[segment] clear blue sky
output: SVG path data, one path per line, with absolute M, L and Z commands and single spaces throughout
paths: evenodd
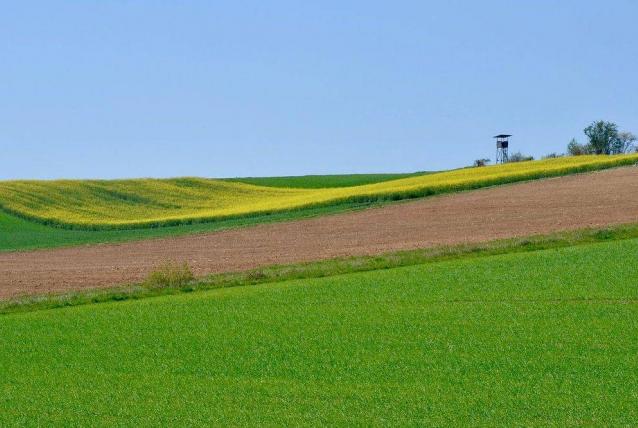
M 563 149 L 573 136 L 582 140 L 582 129 L 595 118 L 616 121 L 622 129 L 638 131 L 638 1 L 318 1 L 6 1 L 0 2 L 0 178 L 222 176 L 249 176 L 434 170 L 468 165 L 478 157 L 494 158 L 492 135 L 502 132 L 513 133 L 512 149 L 538 156 Z

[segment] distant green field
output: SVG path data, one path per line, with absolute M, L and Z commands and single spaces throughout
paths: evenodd
M 305 188 L 329 188 L 346 187 L 363 185 L 383 182 L 403 178 L 429 174 L 432 172 L 418 172 L 414 173 L 397 173 L 375 174 L 355 174 L 333 175 L 317 175 L 295 176 L 271 177 L 250 177 L 226 179 L 229 181 L 239 182 L 261 186 L 274 187 Z
M 172 426 L 179 425 L 360 425 L 511 426 L 515 425 L 568 426 L 634 426 L 638 420 L 638 263 L 638 239 L 551 250 L 449 261 L 395 269 L 121 302 L 0 316 L 0 426 L 29 425 L 85 426 L 112 425 Z

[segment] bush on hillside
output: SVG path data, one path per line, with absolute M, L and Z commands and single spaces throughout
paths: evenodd
M 490 163 L 490 159 L 484 158 L 482 159 L 478 159 L 474 161 L 473 166 L 476 167 L 481 167 L 485 166 Z
M 583 155 L 592 154 L 593 150 L 589 144 L 580 144 L 574 137 L 570 142 L 567 147 L 567 153 L 572 156 L 579 156 Z
M 511 162 L 519 162 L 530 161 L 534 160 L 534 157 L 529 155 L 525 155 L 520 152 L 516 152 L 509 156 L 508 161 Z
M 143 284 L 149 288 L 177 288 L 182 287 L 194 280 L 194 276 L 189 266 L 186 262 L 180 263 L 169 261 L 149 273 Z
M 564 156 L 564 154 L 563 153 L 559 153 L 553 152 L 546 155 L 542 156 L 542 159 L 546 159 L 559 158 Z

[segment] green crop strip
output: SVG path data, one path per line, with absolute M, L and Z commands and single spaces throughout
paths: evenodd
M 256 177 L 234 178 L 224 180 L 269 187 L 299 188 L 314 189 L 327 188 L 350 187 L 377 183 L 404 178 L 429 174 L 434 172 L 418 172 L 414 173 L 397 173 L 375 174 L 358 174 L 324 175 L 289 176 L 277 177 Z

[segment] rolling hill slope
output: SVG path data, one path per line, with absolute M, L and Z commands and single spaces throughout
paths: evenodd
M 84 229 L 112 229 L 176 225 L 250 216 L 344 203 L 404 199 L 518 181 L 607 168 L 634 163 L 638 160 L 638 154 L 617 156 L 593 156 L 571 157 L 477 168 L 470 168 L 417 176 L 371 184 L 349 187 L 312 189 L 269 187 L 229 181 L 198 178 L 113 180 L 0 181 L 0 208 L 15 215 L 47 224 Z

